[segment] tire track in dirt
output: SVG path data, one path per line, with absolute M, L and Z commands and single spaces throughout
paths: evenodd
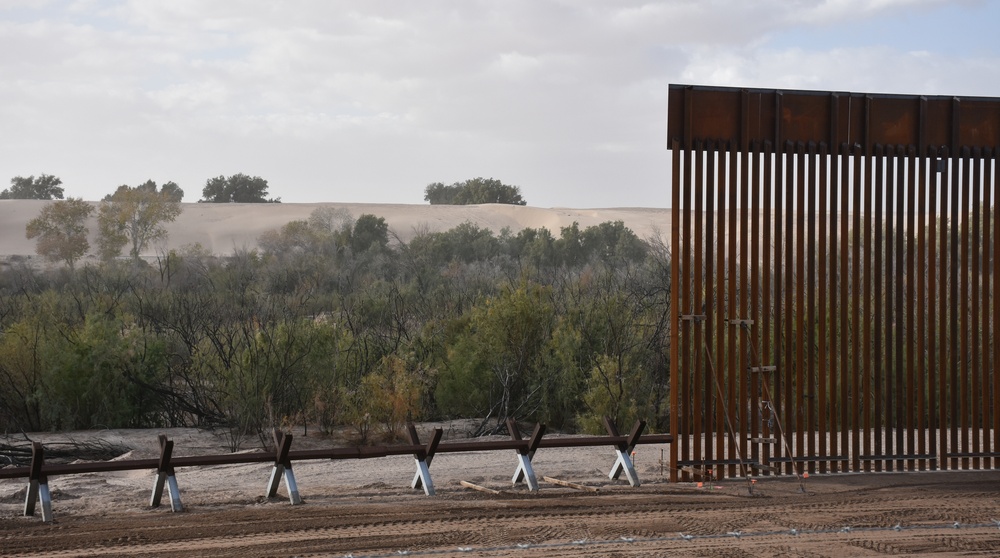
M 953 483 L 943 475 L 922 483 L 896 482 L 888 489 L 884 479 L 872 474 L 866 478 L 823 478 L 811 483 L 809 495 L 795 492 L 792 484 L 770 479 L 767 493 L 752 497 L 740 493 L 741 483 L 723 484 L 724 490 L 711 492 L 675 485 L 647 485 L 638 490 L 614 486 L 595 494 L 545 490 L 540 495 L 514 491 L 493 497 L 446 489 L 433 499 L 371 488 L 362 496 L 318 492 L 306 505 L 291 507 L 283 502 L 258 499 L 249 505 L 192 505 L 182 514 L 146 509 L 131 513 L 57 514 L 57 523 L 46 525 L 33 518 L 0 516 L 0 556 L 212 555 L 245 558 L 275 555 L 382 555 L 404 550 L 468 556 L 457 549 L 473 547 L 477 556 L 637 556 L 672 552 L 710 556 L 800 555 L 804 556 L 891 555 L 930 552 L 991 555 L 1000 552 L 1000 532 L 995 528 L 944 529 L 949 523 L 985 524 L 1000 516 L 997 494 L 983 490 L 984 483 Z M 844 526 L 856 527 L 852 532 L 837 532 Z M 678 533 L 695 536 L 687 541 Z

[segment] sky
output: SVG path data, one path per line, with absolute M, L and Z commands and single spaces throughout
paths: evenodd
M 665 119 L 669 84 L 1000 97 L 1000 1 L 911 0 L 609 1 L 587 0 L 283 0 L 0 0 L 0 189 L 14 176 L 52 174 L 62 178 L 65 195 L 96 201 L 123 184 L 175 181 L 185 192 L 184 202 L 196 202 L 209 178 L 242 173 L 267 179 L 270 196 L 292 203 L 332 202 L 422 204 L 424 188 L 432 182 L 454 183 L 481 176 L 519 187 L 528 205 L 539 207 L 668 207 L 671 193 Z

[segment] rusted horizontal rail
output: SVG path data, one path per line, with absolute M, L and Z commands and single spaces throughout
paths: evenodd
M 554 448 L 583 447 L 609 445 L 616 445 L 628 442 L 626 436 L 608 437 L 595 436 L 593 437 L 574 437 L 552 438 L 543 438 L 539 447 L 544 448 Z M 672 436 L 668 434 L 651 434 L 642 436 L 636 443 L 641 444 L 672 443 Z

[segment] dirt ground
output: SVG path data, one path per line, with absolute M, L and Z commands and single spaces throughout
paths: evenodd
M 533 494 L 509 481 L 516 464 L 513 452 L 439 454 L 430 468 L 438 493 L 432 498 L 410 489 L 414 461 L 409 457 L 295 463 L 295 472 L 305 504 L 291 507 L 286 498 L 263 499 L 269 465 L 224 466 L 177 471 L 185 512 L 171 513 L 168 507 L 148 508 L 152 471 L 92 474 L 52 478 L 54 523 L 44 524 L 39 517 L 22 517 L 25 481 L 0 480 L 0 555 L 5 556 L 362 556 L 432 555 L 439 556 L 885 556 L 924 554 L 956 556 L 1000 556 L 1000 472 L 945 472 L 814 475 L 805 481 L 804 493 L 795 477 L 760 478 L 751 496 L 744 480 L 731 480 L 704 485 L 667 483 L 658 463 L 660 447 L 640 447 L 637 462 L 644 484 L 636 489 L 606 476 L 614 457 L 609 448 L 540 449 L 533 462 L 542 490 Z M 179 429 L 167 434 L 205 452 L 212 449 L 199 434 Z M 542 481 L 546 475 L 598 488 L 598 492 L 578 491 Z M 155 432 L 148 446 L 135 443 L 128 457 L 143 457 L 155 452 Z M 499 490 L 501 494 L 488 494 L 461 487 L 461 479 Z M 129 438 L 119 431 L 109 435 Z

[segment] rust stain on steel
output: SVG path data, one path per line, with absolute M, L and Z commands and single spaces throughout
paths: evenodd
M 672 267 L 671 393 L 672 481 L 689 478 L 678 466 L 695 464 L 733 477 L 755 466 L 758 471 L 784 473 L 989 468 L 1000 461 L 1000 382 L 994 379 L 1000 360 L 1000 231 L 995 214 L 996 154 L 1000 146 L 1000 98 L 749 89 L 671 85 L 668 106 L 668 144 L 673 152 L 671 248 L 677 259 Z M 764 443 L 784 433 L 782 443 Z

